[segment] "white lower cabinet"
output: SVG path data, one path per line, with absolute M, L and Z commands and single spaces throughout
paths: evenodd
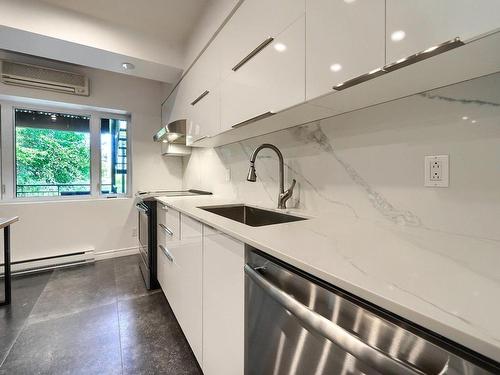
M 239 241 L 193 219 L 180 213 L 180 240 L 167 240 L 165 231 L 158 230 L 158 262 L 157 277 L 163 291 L 205 375 L 243 375 L 244 367 L 244 244 Z M 170 215 L 178 211 L 168 208 Z
M 181 236 L 179 241 L 163 241 L 162 239 L 165 234 L 158 230 L 158 278 L 163 291 L 200 365 L 202 365 L 202 251 L 202 223 L 181 214 L 180 223 Z
M 203 247 L 203 368 L 204 375 L 243 375 L 244 369 L 244 244 L 208 226 L 204 226 Z

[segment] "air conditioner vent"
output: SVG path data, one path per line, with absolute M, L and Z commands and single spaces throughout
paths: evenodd
M 1 81 L 6 84 L 35 88 L 87 96 L 89 95 L 89 82 L 88 78 L 80 74 L 73 73 L 34 65 L 23 64 L 9 61 L 2 61 Z

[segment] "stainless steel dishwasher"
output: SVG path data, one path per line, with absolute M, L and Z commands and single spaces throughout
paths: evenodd
M 419 328 L 325 283 L 255 251 L 248 251 L 245 272 L 246 304 L 245 311 L 245 375 L 270 375 L 377 374 L 382 375 L 401 374 L 436 374 L 467 375 L 500 374 L 498 363 L 491 361 Z

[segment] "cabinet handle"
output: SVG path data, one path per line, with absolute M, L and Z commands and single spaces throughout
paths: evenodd
M 333 89 L 337 91 L 340 91 L 359 84 L 377 77 L 387 73 L 383 68 L 378 68 L 369 72 L 348 80 L 334 86 Z
M 148 212 L 147 206 L 146 206 L 142 204 L 139 203 L 137 204 L 136 205 L 137 210 L 145 214 L 149 213 Z
M 232 70 L 236 72 L 239 69 L 255 56 L 271 43 L 274 41 L 274 37 L 268 37 L 267 39 L 260 44 L 245 57 L 232 68 Z
M 426 59 L 464 45 L 465 43 L 462 42 L 458 36 L 456 38 L 449 40 L 420 52 L 413 54 L 408 57 L 386 65 L 383 68 L 384 71 L 390 72 L 404 67 Z
M 168 227 L 163 224 L 160 223 L 159 225 L 168 235 L 173 236 L 174 234 Z
M 274 112 L 269 111 L 262 114 L 255 116 L 251 118 L 238 123 L 234 125 L 232 125 L 232 128 L 236 128 L 244 126 L 257 121 L 271 116 L 275 114 Z
M 194 101 L 189 104 L 193 106 L 195 105 L 206 96 L 211 92 L 209 90 L 205 90 L 202 94 L 197 97 Z
M 173 256 L 171 254 L 164 246 L 160 245 L 159 246 L 159 247 L 164 254 L 170 262 L 173 262 L 174 260 Z
M 333 90 L 340 91 L 372 79 L 382 75 L 413 64 L 431 57 L 461 46 L 465 44 L 458 37 L 453 39 L 419 52 L 386 65 L 381 68 L 375 69 L 370 72 L 345 81 L 333 87 Z

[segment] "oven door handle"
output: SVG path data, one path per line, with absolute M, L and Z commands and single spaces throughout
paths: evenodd
M 147 214 L 148 213 L 148 209 L 143 206 L 143 205 L 139 203 L 138 202 L 135 206 L 137 210 L 138 210 L 143 213 Z
M 421 370 L 399 360 L 391 357 L 353 335 L 328 319 L 317 313 L 298 301 L 290 295 L 267 280 L 259 273 L 247 264 L 244 268 L 246 275 L 274 300 L 295 317 L 301 324 L 305 328 L 331 342 L 381 373 L 395 375 L 408 375 L 425 374 Z M 448 360 L 444 366 L 440 365 L 435 374 L 442 374 L 448 369 Z

